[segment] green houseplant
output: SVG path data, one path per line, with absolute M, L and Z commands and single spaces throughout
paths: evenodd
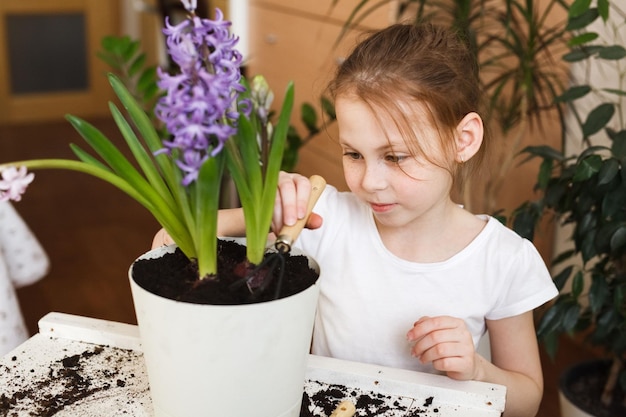
M 541 193 L 539 200 L 525 202 L 515 214 L 513 225 L 518 232 L 532 239 L 535 225 L 545 214 L 553 217 L 570 232 L 569 245 L 556 255 L 554 280 L 561 292 L 555 302 L 545 311 L 538 326 L 538 336 L 552 356 L 557 354 L 559 337 L 563 334 L 582 335 L 589 344 L 602 348 L 609 363 L 602 377 L 603 387 L 585 406 L 578 406 L 590 415 L 624 415 L 626 409 L 622 403 L 626 389 L 626 196 L 626 126 L 624 109 L 626 48 L 619 44 L 624 38 L 624 12 L 614 3 L 599 1 L 596 6 L 581 0 L 573 3 L 569 13 L 568 29 L 572 32 L 569 52 L 562 58 L 582 68 L 583 78 L 574 81 L 572 86 L 556 100 L 566 106 L 569 117 L 564 120 L 564 139 L 575 137 L 574 151 L 543 146 L 531 146 L 524 151 L 531 157 L 539 157 L 542 161 L 536 186 Z M 602 81 L 597 68 L 590 70 L 586 66 L 599 64 L 614 71 Z M 591 99 L 591 105 L 583 106 L 585 99 Z M 584 391 L 595 392 L 588 385 Z M 610 13 L 617 17 L 611 21 Z
M 94 126 L 75 116 L 66 117 L 91 148 L 92 154 L 72 144 L 77 160 L 47 159 L 12 162 L 1 165 L 0 198 L 18 200 L 34 176 L 26 170 L 67 169 L 89 174 L 112 184 L 144 206 L 174 240 L 175 245 L 157 249 L 141 256 L 131 267 L 129 275 L 156 416 L 185 416 L 214 415 L 238 417 L 244 415 L 264 417 L 295 415 L 299 410 L 318 290 L 314 284 L 318 274 L 311 259 L 306 266 L 313 274 L 303 288 L 282 293 L 275 288 L 281 280 L 274 280 L 261 296 L 252 297 L 247 287 L 228 285 L 219 261 L 229 240 L 217 239 L 217 217 L 222 177 L 226 169 L 234 180 L 245 216 L 246 239 L 235 243 L 245 255 L 230 263 L 243 265 L 233 279 L 247 278 L 247 273 L 264 260 L 281 163 L 287 137 L 294 93 L 293 84 L 288 85 L 281 109 L 274 115 L 270 108 L 272 94 L 261 76 L 249 82 L 242 77 L 240 69 L 242 57 L 235 48 L 237 40 L 218 9 L 214 20 L 200 18 L 194 14 L 196 1 L 182 1 L 189 13 L 188 18 L 176 25 L 165 24 L 168 52 L 179 68 L 175 71 L 157 70 L 161 94 L 149 89 L 143 92 L 159 97 L 152 117 L 117 76 L 109 74 L 109 80 L 128 117 L 115 104 L 109 103 L 112 116 L 128 146 L 132 161 Z M 226 306 L 184 301 L 180 293 L 170 298 L 153 292 L 139 280 L 138 266 L 169 260 L 184 260 L 176 269 L 191 271 L 191 278 L 186 278 L 185 292 L 208 287 L 213 294 L 221 284 L 232 297 Z M 164 269 L 160 265 L 147 282 L 155 281 Z M 253 350 L 242 338 L 254 342 Z M 270 273 L 259 279 L 271 279 Z

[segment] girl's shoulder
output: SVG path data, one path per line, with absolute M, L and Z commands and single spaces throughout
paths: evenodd
M 494 217 L 487 215 L 478 215 L 477 217 L 485 220 L 486 224 L 481 234 L 482 237 L 490 242 L 500 245 L 504 245 L 507 247 L 516 247 L 525 246 L 531 242 L 526 239 L 502 223 Z
M 523 265 L 530 266 L 534 266 L 540 269 L 545 269 L 545 264 L 540 254 L 532 242 L 518 234 L 495 218 L 490 216 L 485 216 L 488 221 L 484 229 L 479 238 L 481 241 L 480 250 L 490 255 L 490 259 L 497 263 L 502 263 L 513 267 L 519 268 Z

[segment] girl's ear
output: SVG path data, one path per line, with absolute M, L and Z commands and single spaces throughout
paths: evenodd
M 474 156 L 479 150 L 483 140 L 484 130 L 483 122 L 480 116 L 475 112 L 469 112 L 461 121 L 457 127 L 457 136 L 456 141 L 457 153 L 456 157 L 457 161 L 461 163 L 466 162 Z

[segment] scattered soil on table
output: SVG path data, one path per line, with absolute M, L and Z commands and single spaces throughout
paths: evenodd
M 230 305 L 254 303 L 267 301 L 277 298 L 283 298 L 300 292 L 314 284 L 319 274 L 309 266 L 308 258 L 301 255 L 285 255 L 285 268 L 274 268 L 274 276 L 268 276 L 269 269 L 261 270 L 255 281 L 271 279 L 270 283 L 264 291 L 257 296 L 252 296 L 243 278 L 253 270 L 246 264 L 245 247 L 237 242 L 225 240 L 218 240 L 218 276 L 213 279 L 197 279 L 197 265 L 189 260 L 179 249 L 172 253 L 156 259 L 138 260 L 133 267 L 133 277 L 136 283 L 148 291 L 166 298 L 192 303 L 220 305 Z M 283 272 L 283 279 L 279 282 L 279 273 Z M 265 256 L 280 256 L 271 252 Z M 279 297 L 275 296 L 278 289 Z
M 52 364 L 46 374 L 32 379 L 27 375 L 16 371 L 9 366 L 2 366 L 1 372 L 13 373 L 12 383 L 8 386 L 2 388 L 0 395 L 0 415 L 9 417 L 26 415 L 44 417 L 51 417 L 68 407 L 94 396 L 109 396 L 109 391 L 122 388 L 129 384 L 133 384 L 136 377 L 133 373 L 124 372 L 122 364 L 132 362 L 133 352 L 119 349 L 113 350 L 103 346 L 95 346 L 78 354 L 66 356 Z M 12 357 L 12 361 L 16 362 L 21 359 L 17 355 Z M 126 398 L 127 404 L 132 404 L 133 398 Z M 94 374 L 94 368 L 100 370 Z M 110 391 L 110 396 L 116 395 Z M 35 374 L 34 368 L 30 373 Z
M 308 387 L 305 388 L 299 417 L 323 417 L 330 416 L 340 403 L 345 400 L 351 400 L 355 405 L 356 411 L 355 416 L 361 417 L 392 416 L 402 415 L 408 417 L 425 417 L 425 415 L 436 415 L 440 412 L 433 404 L 434 397 L 428 397 L 420 407 L 412 404 L 411 409 L 405 404 L 400 403 L 399 397 L 349 387 L 339 384 L 328 384 L 317 381 L 307 381 Z

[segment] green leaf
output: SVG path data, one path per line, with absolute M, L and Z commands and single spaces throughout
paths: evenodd
M 589 8 L 588 10 L 581 14 L 574 17 L 570 17 L 567 24 L 566 29 L 568 31 L 573 31 L 583 29 L 597 19 L 599 15 L 597 8 Z
M 317 126 L 318 122 L 317 118 L 317 114 L 314 108 L 311 104 L 307 103 L 303 103 L 301 106 L 301 119 L 305 125 L 308 131 L 314 133 L 318 132 L 319 130 Z
M 604 194 L 601 203 L 601 210 L 602 216 L 606 218 L 610 218 L 617 215 L 622 211 L 626 205 L 626 194 L 622 188 L 617 188 L 605 193 Z
M 574 0 L 569 9 L 568 15 L 570 18 L 579 16 L 581 15 L 589 10 L 591 4 L 591 0 Z
M 582 292 L 584 288 L 584 277 L 582 271 L 578 271 L 573 277 L 571 293 L 575 300 L 576 299 L 578 298 Z
M 111 67 L 116 70 L 120 71 L 122 67 L 120 63 L 116 58 L 116 57 L 110 54 L 100 52 L 96 52 L 97 57 L 99 58 Z
M 114 46 L 112 46 L 115 41 L 115 37 L 110 35 L 106 35 L 100 40 L 100 44 L 103 49 L 107 51 L 111 51 L 113 47 Z
M 594 145 L 586 147 L 583 151 L 582 151 L 578 157 L 578 161 L 581 161 L 591 155 L 598 154 L 600 154 L 606 151 L 611 151 L 609 150 L 611 149 L 606 146 L 602 145 Z
M 544 159 L 540 165 L 540 168 L 538 174 L 538 185 L 539 189 L 545 190 L 551 178 L 553 165 L 553 161 L 549 159 Z
M 599 35 L 597 33 L 593 32 L 587 32 L 574 37 L 568 41 L 568 46 L 572 47 L 577 46 L 578 46 L 591 42 L 597 39 L 598 39 Z
M 574 182 L 579 182 L 587 180 L 597 173 L 598 173 L 602 165 L 602 160 L 601 156 L 597 155 L 591 155 L 581 160 L 577 165 L 575 173 L 573 179 Z
M 325 97 L 321 97 L 321 105 L 323 110 L 329 117 L 331 121 L 336 119 L 336 117 L 335 108 L 333 104 L 329 99 Z
M 610 241 L 610 245 L 611 251 L 616 253 L 623 252 L 623 249 L 626 245 L 626 226 L 622 225 L 615 232 L 611 237 Z
M 572 331 L 576 326 L 579 320 L 581 308 L 579 304 L 573 302 L 568 304 L 563 316 L 561 324 L 563 331 L 568 332 Z
M 563 313 L 563 304 L 559 302 L 559 298 L 556 303 L 549 308 L 547 310 L 541 318 L 537 328 L 537 335 L 541 338 L 548 334 L 552 333 L 558 329 L 560 325 Z
M 574 63 L 582 61 L 588 59 L 592 54 L 586 50 L 580 49 L 576 49 L 567 53 L 562 56 L 562 60 L 569 63 Z
M 611 103 L 603 103 L 598 106 L 591 111 L 588 116 L 582 127 L 583 133 L 586 136 L 590 136 L 596 133 L 606 126 L 609 122 L 613 116 L 615 112 L 615 106 Z
M 169 189 L 155 166 L 151 155 L 146 150 L 137 137 L 131 127 L 121 113 L 113 103 L 110 103 L 109 107 L 114 120 L 137 162 L 147 179 L 153 189 L 159 194 L 161 199 L 167 204 L 170 210 L 177 211 L 177 207 Z
M 547 353 L 552 360 L 555 359 L 559 344 L 559 339 L 557 333 L 551 333 L 546 335 L 542 338 L 544 347 Z
M 582 219 L 578 223 L 575 231 L 577 236 L 582 236 L 588 233 L 597 226 L 596 218 L 595 213 L 591 211 L 584 212 Z
M 620 160 L 626 157 L 626 130 L 622 130 L 614 135 L 612 138 L 611 152 L 614 157 Z M 620 164 L 622 171 L 624 168 L 623 164 Z
M 538 215 L 534 210 L 533 206 L 530 204 L 523 209 L 516 212 L 513 221 L 512 227 L 519 235 L 532 241 L 533 240 L 534 232 Z
M 594 274 L 592 280 L 590 288 L 588 297 L 591 310 L 594 314 L 599 313 L 602 307 L 607 300 L 609 296 L 610 292 L 608 285 L 604 276 L 599 274 Z
M 608 88 L 605 88 L 601 89 L 601 90 L 608 93 L 617 95 L 621 97 L 626 96 L 626 91 L 624 90 Z
M 96 127 L 85 121 L 69 114 L 67 118 L 74 127 L 86 141 L 109 166 L 116 174 L 130 182 L 132 185 L 136 185 L 140 187 L 145 185 L 141 176 L 125 157 L 109 139 L 100 131 Z
M 136 40 L 131 40 L 130 38 L 126 37 L 125 38 L 128 39 L 128 42 L 126 45 L 126 47 L 121 53 L 125 62 L 129 62 L 136 54 L 139 51 L 140 47 L 140 42 Z
M 103 170 L 110 172 L 114 175 L 112 170 L 104 164 L 99 160 L 88 153 L 78 146 L 74 144 L 70 144 L 70 148 L 78 158 L 82 161 L 86 163 L 97 167 Z
M 564 287 L 572 272 L 574 267 L 570 265 L 553 277 L 553 280 L 558 290 L 561 291 Z
M 608 20 L 610 7 L 609 0 L 598 0 L 597 2 L 597 6 L 599 14 L 602 18 L 605 23 Z
M 563 161 L 565 157 L 562 152 L 558 150 L 553 147 L 546 145 L 541 145 L 537 146 L 528 146 L 523 149 L 520 153 L 528 153 L 535 157 L 541 157 L 545 159 L 549 159 L 559 161 Z
M 155 67 L 150 67 L 145 69 L 140 75 L 137 82 L 137 88 L 141 90 L 141 91 L 145 91 L 151 88 L 156 85 L 156 78 L 157 76 Z
M 601 341 L 606 338 L 609 333 L 613 331 L 616 326 L 620 324 L 618 315 L 614 309 L 610 309 L 599 315 L 597 322 L 596 333 L 596 337 Z
M 152 122 L 143 109 L 139 106 L 134 98 L 119 78 L 113 74 L 108 74 L 109 81 L 114 91 L 129 115 L 131 120 L 143 139 L 147 147 L 152 154 L 162 149 L 163 145 L 161 139 L 156 131 Z M 176 206 L 180 208 L 182 215 L 177 217 L 183 219 L 188 224 L 193 224 L 193 218 L 186 191 L 181 185 L 182 178 L 180 172 L 173 161 L 166 155 L 162 153 L 155 156 L 154 160 L 158 167 L 160 173 L 170 190 L 176 202 Z M 170 235 L 176 242 L 184 253 L 189 257 L 195 257 L 195 251 L 193 245 L 189 245 L 189 234 L 179 230 L 172 230 L 167 227 L 164 221 L 158 220 L 167 230 Z
M 582 85 L 576 86 L 571 87 L 562 94 L 555 99 L 556 102 L 567 102 L 576 100 L 585 96 L 592 91 L 591 87 L 587 85 Z
M 141 71 L 145 64 L 146 60 L 146 55 L 142 53 L 135 59 L 133 61 L 129 67 L 128 71 L 128 75 L 131 77 L 138 73 Z
M 205 161 L 199 171 L 197 179 L 194 184 L 195 204 L 195 217 L 197 220 L 196 228 L 202 231 L 196 239 L 197 255 L 199 274 L 200 278 L 205 278 L 217 275 L 217 220 L 219 205 L 221 184 L 224 170 L 225 154 L 221 153 Z
M 618 60 L 623 59 L 626 55 L 626 49 L 620 45 L 613 45 L 607 46 L 602 48 L 599 52 L 599 57 L 606 60 Z
M 582 237 L 582 242 L 580 242 L 580 252 L 583 259 L 583 262 L 587 262 L 595 256 L 597 255 L 596 247 L 595 245 L 596 235 L 593 231 Z
M 268 161 L 265 171 L 265 178 L 262 177 L 259 162 L 259 154 L 256 136 L 256 129 L 244 115 L 240 116 L 237 134 L 235 138 L 237 142 L 231 140 L 227 141 L 227 161 L 229 172 L 237 187 L 246 220 L 247 257 L 249 262 L 256 264 L 260 263 L 263 258 L 267 236 L 271 223 L 277 187 L 278 177 L 282 162 L 294 99 L 294 88 L 291 81 L 287 88 L 277 123 L 274 128 L 271 140 Z M 254 175 L 248 174 L 246 170 L 254 171 Z
M 598 186 L 610 183 L 617 175 L 619 171 L 620 167 L 619 162 L 613 158 L 609 158 L 603 162 L 598 174 Z

